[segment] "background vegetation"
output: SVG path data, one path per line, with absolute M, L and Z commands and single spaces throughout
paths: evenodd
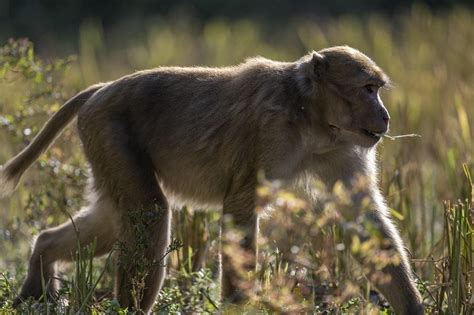
M 391 76 L 395 88 L 384 92 L 383 99 L 392 115 L 391 134 L 417 133 L 422 137 L 387 140 L 379 147 L 381 187 L 410 251 L 428 311 L 450 314 L 469 314 L 474 310 L 472 293 L 474 193 L 470 174 L 474 174 L 473 150 L 474 88 L 474 34 L 473 11 L 466 7 L 433 8 L 416 5 L 382 12 L 366 12 L 362 15 L 349 15 L 337 10 L 338 15 L 317 17 L 299 12 L 284 19 L 270 21 L 242 13 L 227 17 L 193 13 L 182 9 L 142 20 L 137 28 L 132 20 L 112 27 L 97 17 L 83 18 L 74 34 L 58 30 L 59 38 L 49 37 L 35 42 L 41 52 L 39 57 L 30 41 L 5 41 L 0 53 L 0 164 L 23 148 L 32 138 L 50 115 L 54 113 L 68 97 L 90 84 L 115 78 L 135 70 L 163 65 L 198 65 L 218 66 L 238 63 L 250 56 L 260 55 L 279 60 L 295 60 L 308 51 L 341 44 L 353 46 L 368 54 Z M 316 215 L 291 193 L 269 186 L 260 191 L 262 199 L 277 199 L 277 207 L 263 223 L 261 270 L 255 275 L 262 287 L 248 304 L 228 311 L 259 310 L 266 312 L 291 311 L 349 313 L 387 307 L 349 256 L 355 249 L 342 246 L 340 227 L 323 214 Z M 8 200 L 0 201 L 0 311 L 10 312 L 12 301 L 25 275 L 31 240 L 40 230 L 63 222 L 85 203 L 81 195 L 87 179 L 87 169 L 74 128 L 68 128 L 49 151 L 28 171 L 18 191 Z M 169 277 L 156 308 L 156 312 L 214 312 L 220 307 L 217 296 L 216 261 L 219 212 L 213 209 L 203 212 L 185 209 L 175 213 L 174 244 L 176 249 L 171 254 Z M 107 257 L 93 264 L 87 259 L 90 248 L 85 247 L 73 257 L 80 258 L 63 276 L 64 289 L 57 301 L 26 302 L 22 311 L 55 312 L 124 312 L 110 296 L 113 266 Z M 9 2 L 9 10 L 18 3 Z M 11 35 L 20 35 L 16 27 Z

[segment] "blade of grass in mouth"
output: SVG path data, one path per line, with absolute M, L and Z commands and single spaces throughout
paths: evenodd
M 413 133 L 412 134 L 396 135 L 392 135 L 384 134 L 383 137 L 385 137 L 391 140 L 395 140 L 400 138 L 417 137 L 421 137 L 421 135 Z

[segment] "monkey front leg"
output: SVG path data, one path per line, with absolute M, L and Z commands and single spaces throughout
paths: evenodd
M 353 197 L 353 209 L 357 216 L 356 222 L 346 223 L 344 227 L 346 240 L 350 244 L 357 241 L 370 245 L 364 247 L 367 251 L 361 250 L 362 246 L 352 246 L 352 253 L 361 263 L 366 271 L 369 279 L 381 292 L 386 298 L 397 314 L 424 314 L 421 296 L 415 285 L 408 257 L 399 233 L 394 225 L 388 217 L 387 210 L 380 193 L 376 188 L 370 187 L 365 191 L 356 193 Z M 367 209 L 362 206 L 364 198 L 368 203 Z
M 221 287 L 222 301 L 229 303 L 237 303 L 241 302 L 247 298 L 253 286 L 253 280 L 249 279 L 250 272 L 255 271 L 256 265 L 256 259 L 258 251 L 257 243 L 258 229 L 258 216 L 255 212 L 255 189 L 248 188 L 229 195 L 224 201 L 223 214 L 221 225 L 221 240 L 222 244 L 221 255 L 222 270 Z

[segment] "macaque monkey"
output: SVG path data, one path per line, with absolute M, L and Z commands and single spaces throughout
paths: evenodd
M 350 47 L 340 46 L 309 53 L 295 62 L 277 62 L 262 58 L 250 59 L 237 66 L 221 68 L 189 67 L 163 67 L 137 72 L 114 81 L 91 86 L 67 101 L 47 123 L 27 147 L 3 166 L 0 173 L 0 195 L 7 196 L 17 185 L 23 173 L 50 145 L 61 131 L 77 116 L 78 131 L 93 176 L 88 205 L 74 216 L 74 222 L 80 233 L 76 234 L 71 222 L 43 231 L 36 240 L 30 261 L 28 274 L 15 304 L 30 296 L 37 298 L 42 295 L 42 277 L 52 293 L 57 289 L 56 262 L 70 260 L 79 239 L 83 246 L 96 240 L 96 255 L 104 255 L 118 242 L 117 273 L 114 294 L 122 306 L 150 312 L 166 275 L 163 259 L 170 241 L 171 215 L 168 199 L 177 199 L 205 205 L 220 205 L 224 214 L 232 217 L 232 225 L 246 236 L 239 246 L 255 255 L 259 216 L 255 213 L 257 174 L 265 174 L 266 179 L 294 183 L 304 174 L 319 179 L 329 187 L 340 180 L 349 190 L 361 175 L 367 178 L 368 188 L 353 199 L 369 198 L 371 210 L 366 217 L 388 242 L 384 249 L 396 251 L 401 263 L 384 267 L 382 271 L 391 281 L 376 285 L 398 314 L 423 314 L 423 307 L 420 294 L 415 285 L 408 257 L 398 232 L 388 217 L 388 212 L 377 186 L 375 147 L 389 127 L 389 115 L 379 96 L 379 89 L 388 82 L 387 76 L 369 57 Z M 241 300 L 227 255 L 223 255 L 222 295 L 225 301 Z M 138 299 L 132 295 L 133 282 L 142 276 L 143 291 Z M 146 264 L 146 275 L 140 274 L 137 260 Z M 139 217 L 146 217 L 138 230 L 136 226 Z

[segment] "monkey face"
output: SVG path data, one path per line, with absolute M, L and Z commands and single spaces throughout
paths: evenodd
M 332 91 L 333 97 L 333 101 L 330 105 L 331 107 L 329 111 L 328 124 L 332 133 L 334 133 L 338 142 L 345 142 L 358 145 L 364 147 L 371 147 L 378 143 L 381 138 L 388 132 L 389 126 L 389 115 L 380 97 L 379 92 L 380 86 L 373 84 L 367 84 L 360 87 L 354 88 L 351 94 L 343 94 L 338 91 Z
M 387 84 L 388 78 L 378 66 L 368 57 L 356 50 L 348 47 L 337 47 L 321 51 L 319 61 L 324 64 L 314 67 L 320 71 L 320 94 L 322 98 L 317 103 L 323 103 L 325 108 L 325 118 L 330 131 L 337 142 L 358 145 L 364 147 L 372 147 L 388 132 L 390 116 L 381 99 L 379 93 L 380 88 Z

